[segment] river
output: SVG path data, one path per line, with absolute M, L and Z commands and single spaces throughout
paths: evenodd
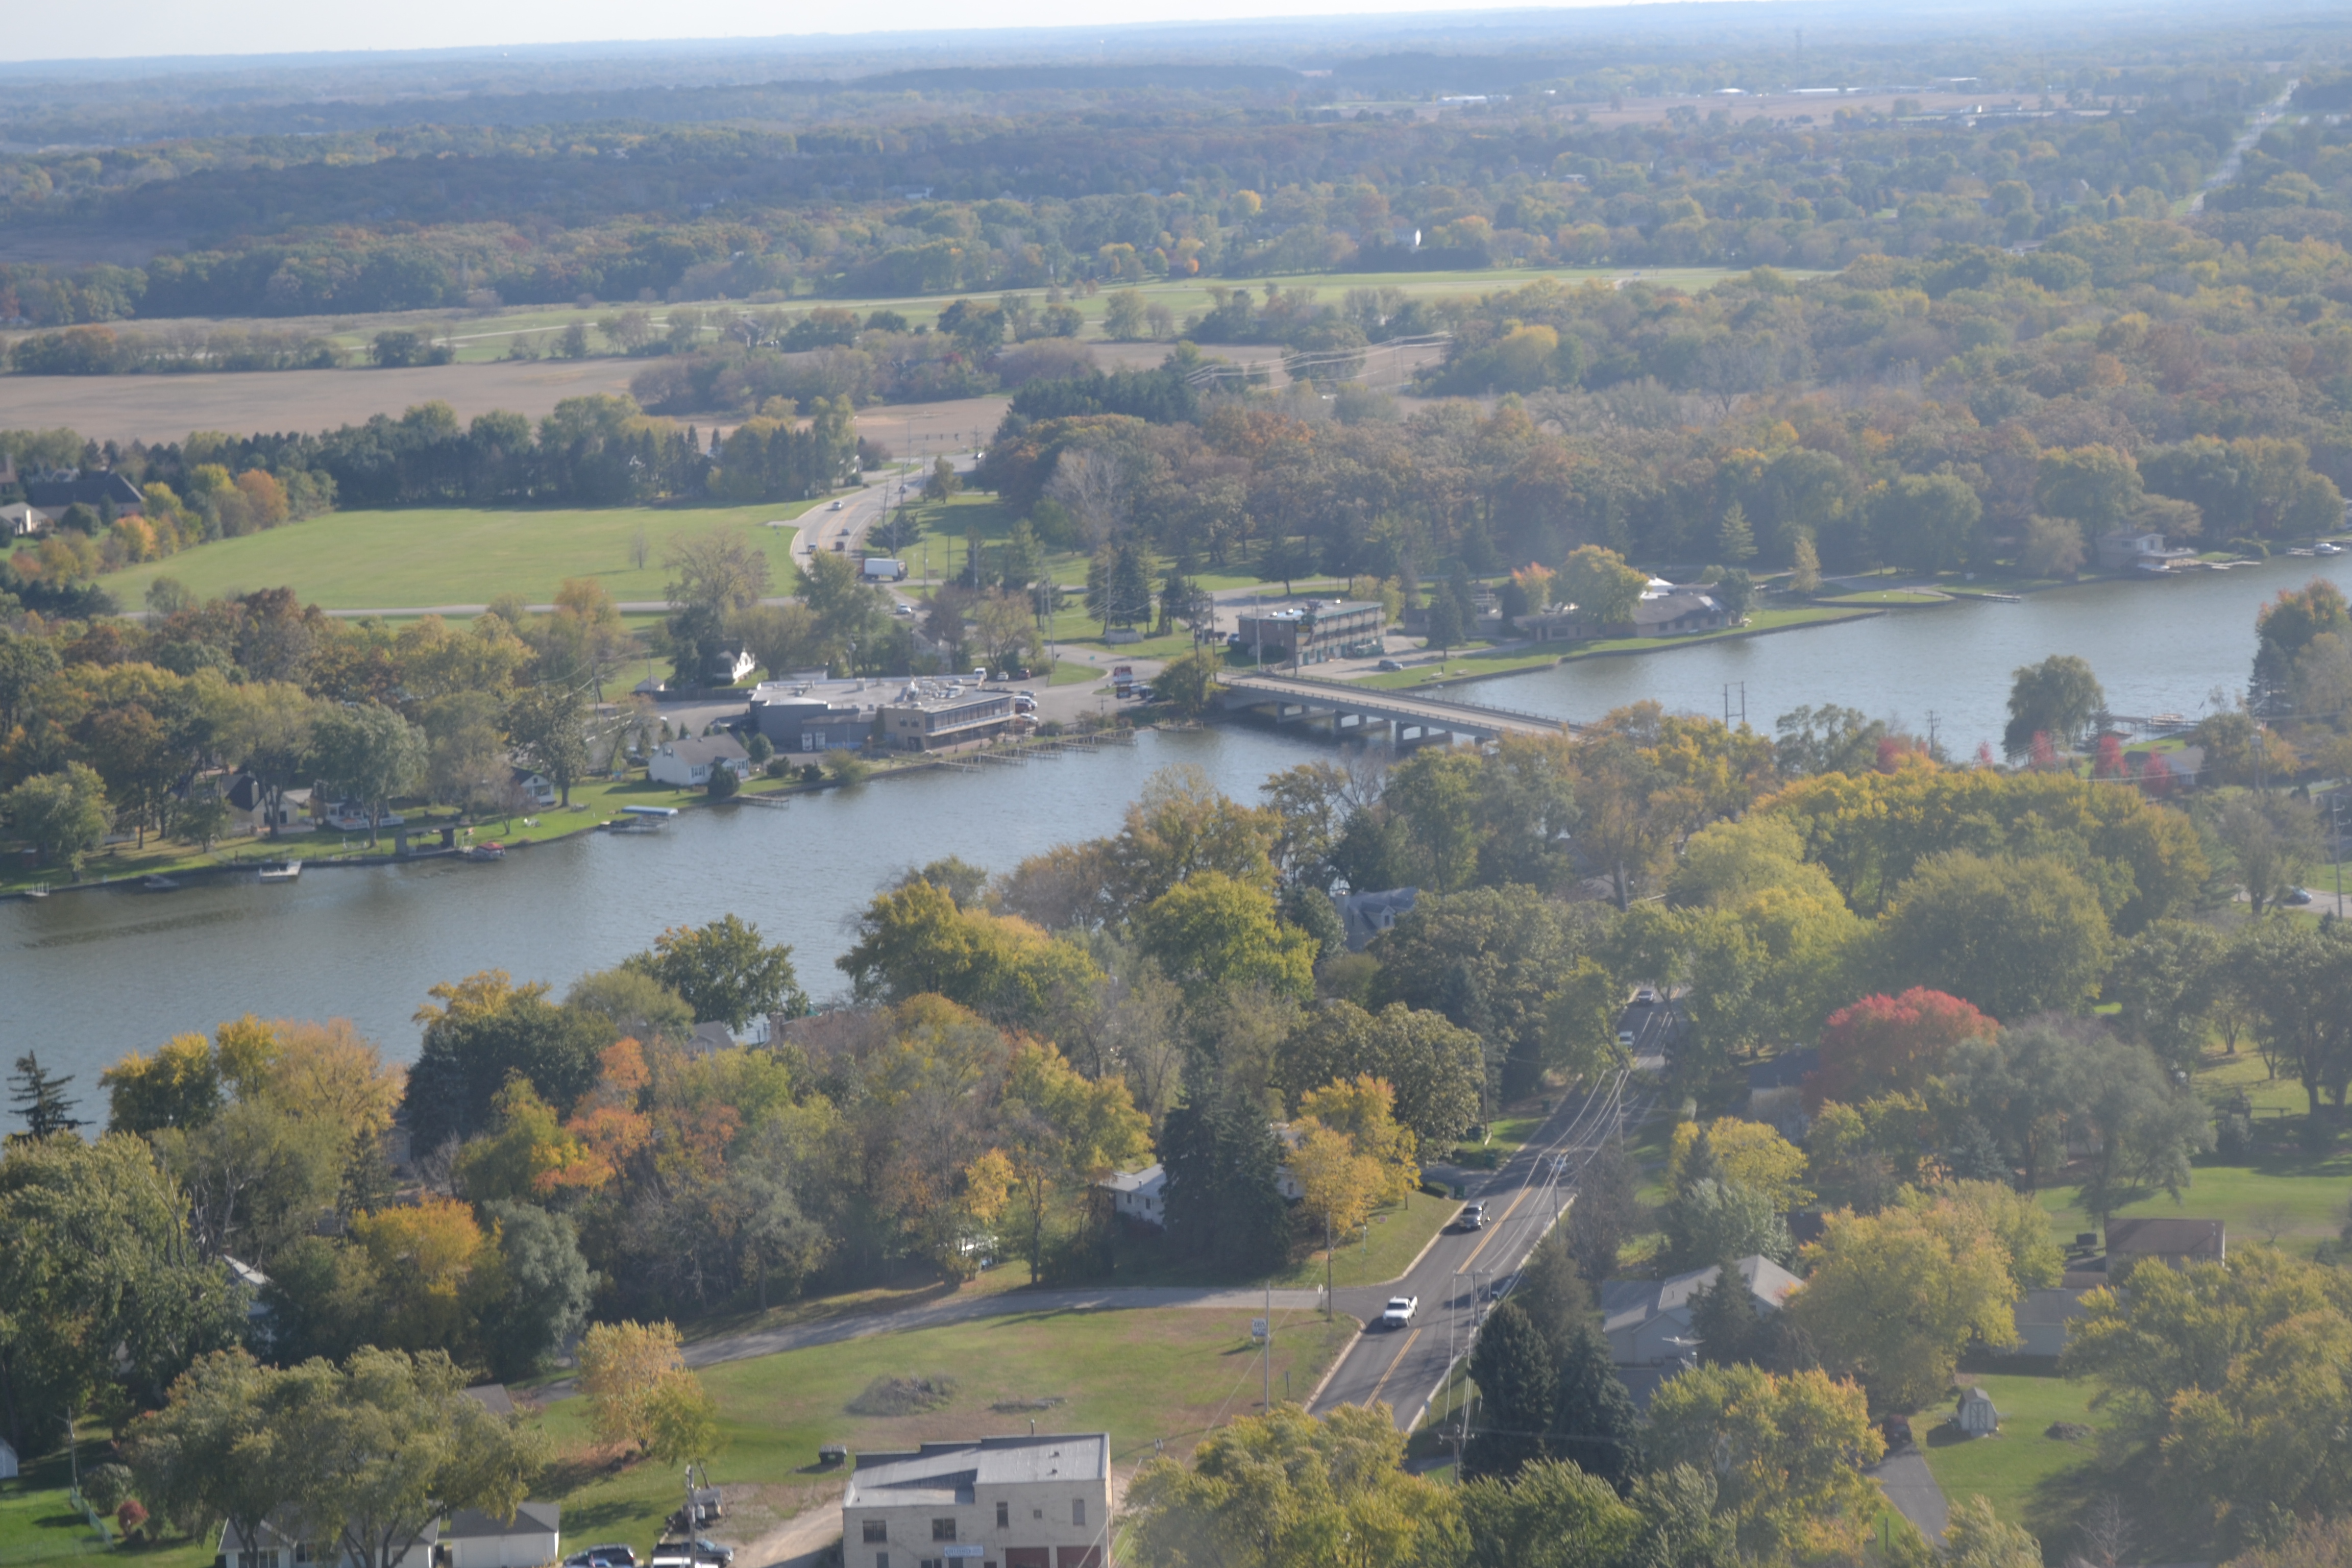
M 590 836 L 524 850 L 492 867 L 438 861 L 395 868 L 308 870 L 298 884 L 201 883 L 164 895 L 113 889 L 0 905 L 0 1064 L 32 1049 L 53 1069 L 74 1074 L 85 1115 L 101 1110 L 95 1073 L 125 1052 L 240 1015 L 351 1018 L 398 1060 L 414 1057 L 419 1033 L 409 1018 L 432 984 L 492 967 L 557 986 L 646 947 L 660 929 L 737 913 L 793 947 L 803 985 L 820 1000 L 844 989 L 833 960 L 849 945 L 848 924 L 876 889 L 905 868 L 953 853 L 999 872 L 1051 844 L 1109 833 L 1150 773 L 1169 763 L 1192 763 L 1237 797 L 1320 743 L 1241 724 L 1139 737 L 1135 746 L 971 773 L 932 773 L 798 798 L 782 809 L 750 806 L 688 814 L 660 836 Z M 1959 757 L 1999 737 L 2012 668 L 2062 651 L 2089 659 L 2118 712 L 2200 711 L 2212 688 L 2242 691 L 2254 649 L 2252 621 L 2258 604 L 2326 563 L 2284 559 L 2257 568 L 2168 581 L 2091 584 L 2007 604 L 1959 602 L 1843 625 L 1571 664 L 1458 689 L 1469 700 L 1581 720 L 1647 697 L 1675 710 L 1720 714 L 1725 683 L 1745 681 L 1748 716 L 1759 730 L 1796 705 L 1833 701 L 1924 728 L 1932 710 L 1944 744 Z

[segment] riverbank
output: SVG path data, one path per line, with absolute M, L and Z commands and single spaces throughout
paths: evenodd
M 739 805 L 779 806 L 793 799 L 874 781 L 938 772 L 970 772 L 1069 750 L 1132 743 L 1135 729 L 1126 723 L 1082 733 L 1033 737 L 964 752 L 889 754 L 866 760 L 854 779 L 828 773 L 816 780 L 756 781 L 732 796 L 714 800 L 706 791 L 662 785 L 642 776 L 575 784 L 572 804 L 506 818 L 467 820 L 455 813 L 407 816 L 400 832 L 437 840 L 445 829 L 456 829 L 460 840 L 446 848 L 436 842 L 400 853 L 381 848 L 395 831 L 383 828 L 373 846 L 361 835 L 319 830 L 271 840 L 244 839 L 207 851 L 154 837 L 144 847 L 111 845 L 100 859 L 107 872 L 60 883 L 53 871 L 33 867 L 0 875 L 0 899 L 30 899 L 36 887 L 46 886 L 49 896 L 110 889 L 138 889 L 150 878 L 167 877 L 184 884 L 234 879 L 289 860 L 300 860 L 305 871 L 426 864 L 436 860 L 465 861 L 467 845 L 494 842 L 511 852 L 552 845 L 609 829 L 627 806 L 660 806 L 684 812 Z
M 1790 609 L 1758 611 L 1739 626 L 1668 638 L 1626 637 L 1570 644 L 1567 652 L 1557 651 L 1559 645 L 1511 643 L 1450 659 L 1435 674 L 1424 668 L 1374 673 L 1349 683 L 1374 689 L 1394 690 L 1465 685 L 1591 659 L 1617 658 L 1665 652 L 1701 644 L 1734 641 L 1888 615 L 1891 606 L 1843 608 L 1811 605 Z M 1454 673 L 1451 668 L 1455 662 L 1482 665 L 1481 668 Z

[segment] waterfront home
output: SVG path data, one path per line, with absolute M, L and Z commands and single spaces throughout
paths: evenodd
M 2143 571 L 2158 573 L 2168 570 L 2174 563 L 2195 559 L 2196 552 L 2184 548 L 2166 549 L 2164 534 L 2157 531 L 2126 528 L 2101 533 L 2094 542 L 2095 566 L 2102 571 Z
M 815 681 L 764 682 L 753 688 L 749 700 L 748 716 L 778 752 L 863 749 L 874 732 L 876 708 L 859 701 L 857 690 L 845 686 L 831 693 L 818 689 Z
M 1677 585 L 1654 578 L 1634 605 L 1632 620 L 1632 634 L 1642 637 L 1663 637 L 1692 634 L 1725 628 L 1732 623 L 1730 614 L 1716 597 L 1699 586 Z
M 557 784 L 542 773 L 522 766 L 513 766 L 510 770 L 510 781 L 517 791 L 530 805 L 540 808 L 554 807 L 561 798 Z
M 970 1441 L 924 1443 L 914 1452 L 860 1454 L 842 1498 L 843 1568 L 918 1568 L 919 1563 L 970 1563 L 973 1568 L 1104 1568 L 1111 1530 L 1110 1467 L 1108 1433 L 996 1436 Z
M 1401 888 L 1341 895 L 1336 901 L 1342 922 L 1346 944 L 1350 952 L 1362 952 L 1377 935 L 1392 929 L 1399 916 L 1412 912 L 1417 898 L 1417 888 Z
M 658 744 L 648 763 L 648 776 L 653 782 L 682 788 L 707 787 L 716 768 L 728 768 L 742 780 L 750 776 L 751 766 L 746 748 L 730 735 L 718 734 L 698 738 L 682 738 Z
M 961 682 L 918 679 L 906 686 L 897 700 L 880 704 L 877 713 L 878 729 L 887 744 L 898 750 L 923 751 L 992 737 L 1012 729 L 1016 716 L 1013 694 L 963 686 Z
M 264 782 L 250 773 L 239 773 L 230 779 L 223 795 L 231 810 L 231 833 L 265 835 L 271 831 L 308 831 L 316 827 L 311 815 L 312 791 L 308 787 L 284 790 L 272 799 Z

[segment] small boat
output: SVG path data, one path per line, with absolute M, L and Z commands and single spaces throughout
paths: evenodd
M 143 889 L 150 891 L 167 891 L 178 889 L 183 886 L 178 880 L 166 875 L 155 874 L 143 879 L 141 885 Z
M 264 866 L 259 872 L 259 880 L 265 883 L 291 882 L 298 879 L 302 868 L 302 862 L 299 859 L 290 859 L 275 866 Z
M 481 862 L 501 861 L 505 857 L 505 850 L 500 843 L 493 841 L 467 847 L 463 852 L 463 858 L 468 860 Z

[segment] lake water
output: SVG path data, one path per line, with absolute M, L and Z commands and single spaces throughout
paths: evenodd
M 819 999 L 844 989 L 833 960 L 849 945 L 848 923 L 879 887 L 905 868 L 952 853 L 997 871 L 1054 843 L 1108 834 L 1154 769 L 1191 762 L 1237 797 L 1321 742 L 1238 723 L 1201 731 L 1142 735 L 1133 746 L 967 774 L 939 772 L 796 799 L 786 807 L 688 813 L 661 836 L 583 837 L 518 852 L 499 866 L 436 862 L 374 869 L 310 869 L 296 885 L 198 884 L 168 895 L 111 889 L 0 903 L 0 1064 L 29 1050 L 77 1079 L 86 1114 L 101 1109 L 94 1075 L 123 1053 L 237 1016 L 351 1017 L 396 1059 L 414 1057 L 419 1033 L 409 1018 L 432 984 L 492 967 L 556 986 L 645 948 L 661 929 L 737 913 L 793 947 L 803 987 Z M 2260 603 L 2326 563 L 2293 560 L 2174 581 L 2089 584 L 2008 605 L 1962 602 L 1845 625 L 1575 664 L 1458 689 L 1469 700 L 1581 720 L 1648 697 L 1676 710 L 1720 714 L 1725 683 L 1746 681 L 1748 717 L 1759 730 L 1799 704 L 1834 701 L 1923 729 L 1932 710 L 1944 744 L 1960 757 L 1999 736 L 2012 668 L 2060 652 L 2088 658 L 2118 712 L 2200 711 L 2213 687 L 2242 691 L 2254 651 L 2253 616 Z

